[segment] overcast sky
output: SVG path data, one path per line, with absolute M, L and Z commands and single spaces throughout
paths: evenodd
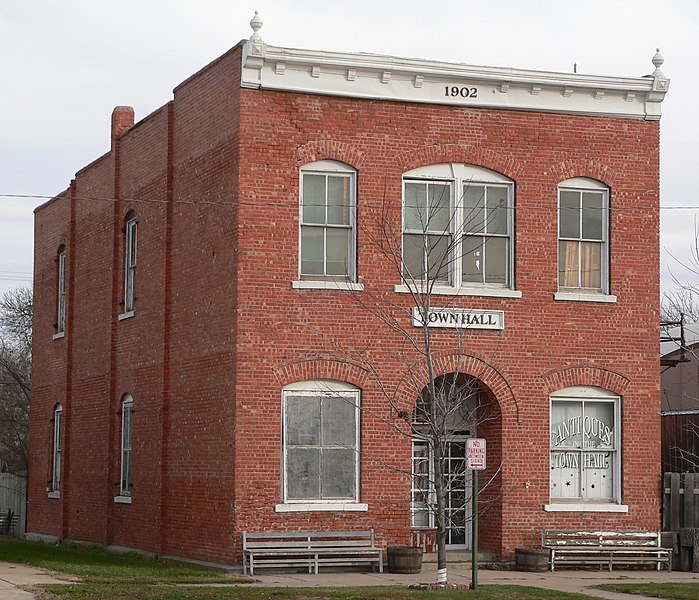
M 368 52 L 469 64 L 570 72 L 576 62 L 578 73 L 642 77 L 654 70 L 651 60 L 658 46 L 666 61 L 662 69 L 672 83 L 661 109 L 661 167 L 663 287 L 671 287 L 670 272 L 681 280 L 696 279 L 671 257 L 687 264 L 694 241 L 694 224 L 699 215 L 699 195 L 694 188 L 699 161 L 699 117 L 695 106 L 699 99 L 699 3 L 694 0 L 554 0 L 443 0 L 439 3 L 422 0 L 332 2 L 316 0 L 118 0 L 0 0 L 0 290 L 32 283 L 33 208 L 67 187 L 75 172 L 109 150 L 110 114 L 116 105 L 133 105 L 138 121 L 171 99 L 173 87 L 253 32 L 248 24 L 257 9 L 263 21 L 261 36 L 270 45 L 308 49 Z

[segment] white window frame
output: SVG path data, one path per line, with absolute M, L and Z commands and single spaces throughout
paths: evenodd
M 54 408 L 53 415 L 52 440 L 52 450 L 51 477 L 48 488 L 48 496 L 56 498 L 60 497 L 62 460 L 62 440 L 63 418 L 63 408 L 61 404 L 57 404 Z
M 120 482 L 120 497 L 123 499 L 131 497 L 133 484 L 132 479 L 132 451 L 134 402 L 132 396 L 127 394 L 124 398 L 121 404 L 121 439 Z
M 610 294 L 609 271 L 610 202 L 610 190 L 606 185 L 594 179 L 583 177 L 577 177 L 560 182 L 557 189 L 558 220 L 557 225 L 558 236 L 557 249 L 557 280 L 558 290 L 553 298 L 557 300 L 570 300 L 600 302 L 616 302 L 617 298 Z M 587 192 L 601 193 L 602 199 L 602 240 L 588 240 L 600 244 L 600 288 L 590 288 L 582 286 L 582 276 L 580 272 L 581 256 L 578 250 L 578 286 L 562 286 L 560 279 L 560 244 L 565 241 L 583 243 L 587 239 L 583 238 L 582 223 L 580 227 L 580 234 L 578 238 L 562 237 L 561 232 L 561 221 L 562 217 L 561 200 L 561 192 L 576 192 L 581 194 Z
M 357 173 L 355 169 L 341 162 L 332 160 L 321 160 L 304 165 L 299 171 L 299 224 L 298 241 L 298 280 L 291 283 L 293 288 L 300 289 L 341 289 L 360 290 L 364 287 L 357 282 L 357 229 L 356 224 L 357 202 Z M 304 185 L 304 179 L 306 175 L 333 176 L 347 178 L 350 186 L 348 214 L 349 220 L 348 226 L 323 223 L 304 223 L 303 215 L 304 199 L 303 195 Z M 349 229 L 347 274 L 343 275 L 319 274 L 306 274 L 302 272 L 302 263 L 303 241 L 302 231 L 304 227 L 313 227 L 322 228 L 325 236 L 329 228 Z M 324 270 L 327 270 L 327 256 L 323 258 Z
M 610 459 L 610 466 L 614 480 L 612 490 L 612 498 L 587 498 L 583 496 L 576 498 L 565 498 L 550 495 L 550 504 L 545 505 L 544 510 L 552 512 L 628 512 L 628 506 L 622 504 L 622 442 L 621 397 L 607 390 L 591 386 L 574 386 L 558 390 L 551 395 L 549 404 L 550 438 L 549 469 L 550 487 L 552 474 L 554 448 L 552 424 L 554 403 L 573 402 L 582 404 L 584 414 L 584 404 L 588 402 L 599 403 L 610 403 L 613 407 L 614 428 L 612 432 L 614 443 Z M 589 452 L 600 453 L 596 448 L 584 448 L 572 449 L 568 448 L 565 452 L 576 452 L 580 457 L 580 477 L 583 478 L 583 456 Z
M 405 227 L 405 184 L 409 182 L 442 183 L 449 184 L 451 188 L 449 234 L 453 238 L 451 254 L 448 258 L 448 281 L 444 283 L 427 279 L 410 281 L 406 278 L 394 288 L 396 292 L 408 293 L 416 291 L 423 291 L 430 287 L 433 294 L 493 296 L 500 297 L 520 298 L 522 293 L 515 289 L 514 248 L 514 181 L 494 171 L 473 165 L 458 163 L 440 163 L 417 168 L 403 174 L 402 192 L 403 194 L 401 228 L 403 246 L 404 235 L 411 233 Z M 464 217 L 464 191 L 470 184 L 505 188 L 507 201 L 507 233 L 497 237 L 504 237 L 508 240 L 506 284 L 468 282 L 462 281 L 463 273 L 463 260 L 461 249 L 465 238 L 471 235 L 465 231 L 466 223 Z
M 130 214 L 125 223 L 124 280 L 124 301 L 123 312 L 120 316 L 121 319 L 133 316 L 135 312 L 135 292 L 136 278 L 137 256 L 137 239 L 138 219 L 135 214 Z
M 57 294 L 56 317 L 56 324 L 54 338 L 55 339 L 65 336 L 66 314 L 66 287 L 67 251 L 65 246 L 61 246 L 57 255 Z
M 282 475 L 281 490 L 282 502 L 276 505 L 275 512 L 352 511 L 368 511 L 368 505 L 360 502 L 360 448 L 361 414 L 360 409 L 361 393 L 359 389 L 349 384 L 343 382 L 330 380 L 313 380 L 300 382 L 287 386 L 282 391 L 282 462 L 281 467 Z M 287 398 L 305 396 L 314 397 L 339 397 L 344 398 L 355 405 L 355 421 L 356 425 L 354 439 L 355 449 L 354 497 L 338 499 L 288 499 L 286 423 Z

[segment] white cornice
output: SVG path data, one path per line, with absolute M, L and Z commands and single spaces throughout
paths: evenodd
M 243 49 L 241 86 L 245 88 L 264 89 L 346 97 L 451 105 L 610 116 L 651 120 L 660 120 L 662 102 L 671 82 L 659 70 L 662 60 L 659 53 L 654 58 L 655 74 L 644 77 L 614 77 L 479 66 L 361 53 L 347 53 L 293 49 L 270 46 L 262 41 L 258 28 Z

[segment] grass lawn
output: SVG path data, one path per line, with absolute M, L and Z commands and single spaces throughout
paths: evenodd
M 199 600 L 214 599 L 267 600 L 455 600 L 545 600 L 590 600 L 589 596 L 559 592 L 528 587 L 491 585 L 479 586 L 478 591 L 448 590 L 414 591 L 401 587 L 295 588 L 209 587 L 156 586 L 117 584 L 93 584 L 88 583 L 68 586 L 45 586 L 59 598 L 74 600 L 112 600 L 116 598 L 127 600 Z
M 180 566 L 144 557 L 135 553 L 119 554 L 110 553 L 101 548 L 80 546 L 68 544 L 55 545 L 3 537 L 0 541 L 0 556 L 3 560 L 32 566 L 82 578 L 88 581 L 117 582 L 121 581 L 151 583 L 167 582 L 172 583 L 213 583 L 222 582 L 229 583 L 236 580 L 219 572 L 206 570 L 195 567 Z
M 413 591 L 401 586 L 323 588 L 261 588 L 244 585 L 254 580 L 248 577 L 226 575 L 192 566 L 178 566 L 132 553 L 116 555 L 97 547 L 78 546 L 67 544 L 55 545 L 0 537 L 0 560 L 24 564 L 80 578 L 82 582 L 63 585 L 45 585 L 39 593 L 41 599 L 56 598 L 70 600 L 201 600 L 222 598 L 248 600 L 427 600 L 435 599 L 452 600 L 468 598 L 474 600 L 589 600 L 589 596 L 554 591 L 530 587 L 503 585 L 480 585 L 477 592 L 458 590 Z M 665 598 L 685 600 L 697 600 L 697 586 L 677 584 L 650 585 L 617 585 L 604 587 L 621 591 L 636 590 L 640 593 Z M 653 587 L 662 590 L 662 594 L 651 594 Z
M 644 583 L 642 584 L 607 584 L 596 586 L 594 588 L 633 594 L 637 594 L 651 597 L 674 600 L 697 600 L 699 597 L 699 583 Z

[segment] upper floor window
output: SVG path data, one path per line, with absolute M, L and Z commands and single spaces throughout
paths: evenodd
M 453 287 L 494 288 L 513 288 L 513 227 L 514 185 L 511 180 L 495 172 L 475 166 L 459 164 L 439 164 L 418 168 L 403 175 L 403 279 L 407 285 L 434 283 Z
M 126 395 L 122 401 L 121 412 L 121 465 L 120 496 L 130 496 L 132 488 L 132 459 L 132 429 L 133 399 L 130 395 Z
M 128 213 L 125 225 L 125 244 L 124 265 L 125 269 L 124 288 L 124 313 L 127 314 L 133 313 L 135 305 L 136 265 L 137 255 L 137 231 L 138 219 L 134 213 Z
M 57 404 L 54 408 L 53 419 L 53 425 L 51 433 L 52 438 L 51 442 L 52 452 L 51 471 L 48 483 L 48 489 L 49 493 L 56 496 L 60 493 L 61 483 L 62 449 L 62 414 L 63 410 L 61 404 Z
M 347 384 L 333 381 L 308 381 L 285 387 L 283 394 L 283 503 L 325 504 L 359 502 L 359 390 Z
M 550 497 L 552 503 L 615 504 L 620 503 L 621 484 L 620 443 L 620 398 L 613 393 L 595 387 L 577 386 L 556 391 L 551 397 L 550 434 L 551 463 L 550 468 Z
M 55 332 L 56 336 L 64 335 L 66 320 L 66 286 L 67 252 L 65 246 L 61 246 L 57 255 L 57 287 L 56 310 L 56 317 Z
M 356 281 L 356 171 L 345 164 L 328 160 L 323 160 L 305 165 L 301 171 L 300 225 L 300 280 L 308 280 L 351 282 Z
M 559 184 L 559 237 L 558 260 L 558 286 L 560 290 L 575 292 L 597 292 L 605 295 L 609 291 L 608 272 L 609 190 L 602 183 L 586 178 L 573 178 Z

